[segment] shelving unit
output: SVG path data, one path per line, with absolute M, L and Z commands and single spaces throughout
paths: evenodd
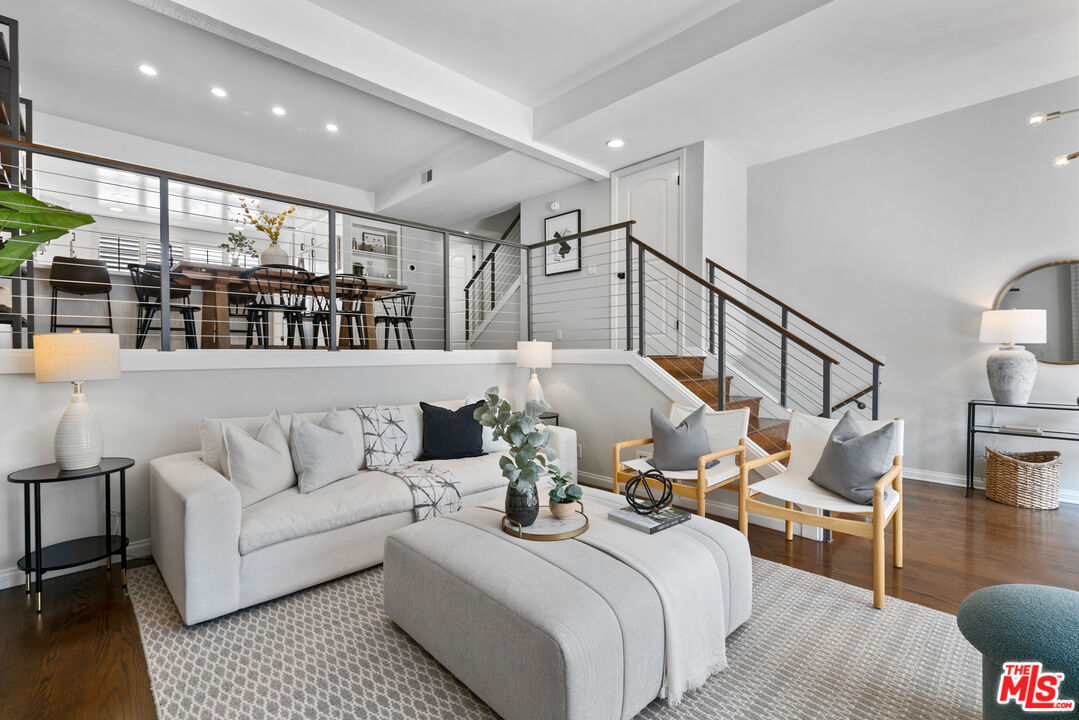
M 352 219 L 348 226 L 346 250 L 348 254 L 348 261 L 345 265 L 355 274 L 362 274 L 372 280 L 380 280 L 396 283 L 401 283 L 401 236 L 400 227 L 359 221 Z M 363 266 L 363 272 L 359 273 L 359 266 Z

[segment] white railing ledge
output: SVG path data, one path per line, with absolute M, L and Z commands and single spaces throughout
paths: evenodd
M 512 350 L 456 350 L 449 352 L 438 350 L 345 350 L 330 352 L 326 350 L 247 349 L 225 350 L 178 350 L 170 352 L 127 349 L 120 351 L 122 371 L 129 372 L 192 370 L 211 370 L 402 366 L 516 363 L 516 352 Z M 33 350 L 0 350 L 0 374 L 34 374 Z

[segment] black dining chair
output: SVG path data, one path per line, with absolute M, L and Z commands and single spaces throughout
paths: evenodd
M 378 325 L 382 324 L 384 328 L 384 348 L 388 349 L 390 325 L 392 324 L 399 349 L 403 347 L 401 338 L 400 325 L 405 325 L 412 349 L 416 349 L 412 327 L 412 317 L 416 294 L 413 290 L 393 293 L 377 299 L 382 307 L 382 314 L 376 315 L 374 319 L 375 323 L 376 337 Z
M 259 344 L 265 349 L 269 347 L 269 316 L 271 312 L 282 312 L 287 325 L 287 344 L 290 349 L 294 348 L 295 336 L 299 335 L 301 348 L 306 350 L 306 341 L 303 330 L 303 318 L 307 311 L 307 294 L 313 274 L 295 266 L 279 264 L 257 266 L 243 271 L 239 277 L 247 283 L 246 291 L 250 299 L 247 305 L 246 348 L 252 348 L 253 336 L 257 335 Z
M 101 329 L 113 334 L 114 330 L 111 308 L 111 279 L 105 262 L 93 259 L 68 257 L 54 257 L 50 268 L 49 277 L 51 288 L 51 309 L 50 332 L 55 333 L 58 328 Z M 105 295 L 106 322 L 97 324 L 75 323 L 62 323 L 58 321 L 58 304 L 60 291 L 83 299 L 95 295 Z
M 128 264 L 128 269 L 131 275 L 137 301 L 137 324 L 136 349 L 142 349 L 148 334 L 153 317 L 161 308 L 161 266 L 157 264 Z M 202 309 L 190 304 L 191 287 L 177 282 L 184 276 L 177 272 L 170 272 L 170 312 L 178 312 L 183 320 L 186 348 L 197 349 L 198 345 L 194 313 Z M 169 322 L 171 327 L 171 320 L 163 318 L 163 322 Z
M 361 349 L 368 349 L 366 322 L 367 308 L 366 302 L 367 290 L 367 281 L 363 276 L 348 274 L 338 274 L 336 278 L 337 315 L 341 318 L 342 327 L 349 330 L 349 348 L 354 349 L 358 340 Z M 330 340 L 330 303 L 334 301 L 330 296 L 329 274 L 313 278 L 310 285 L 311 293 L 315 304 L 311 316 L 313 324 L 313 347 L 317 348 L 320 328 L 322 328 L 328 347 Z

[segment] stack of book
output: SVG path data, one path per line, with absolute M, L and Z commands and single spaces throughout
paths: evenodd
M 687 521 L 691 515 L 687 512 L 671 507 L 646 515 L 639 514 L 630 507 L 609 511 L 608 517 L 612 520 L 646 533 L 652 534 Z

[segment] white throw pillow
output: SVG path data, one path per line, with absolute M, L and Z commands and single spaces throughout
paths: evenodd
M 241 492 L 241 506 L 246 507 L 289 488 L 296 483 L 288 440 L 277 412 L 273 411 L 254 437 L 233 423 L 222 423 L 224 474 Z
M 359 406 L 352 409 L 359 415 L 363 425 L 366 454 L 366 464 L 369 469 L 403 465 L 414 460 L 414 455 L 409 446 L 409 436 L 404 427 L 401 409 L 397 407 L 379 406 Z
M 335 410 L 330 410 L 318 426 L 296 415 L 292 419 L 289 443 L 300 492 L 306 494 L 341 479 L 352 476 L 357 472 L 351 439 L 348 435 L 347 429 Z

